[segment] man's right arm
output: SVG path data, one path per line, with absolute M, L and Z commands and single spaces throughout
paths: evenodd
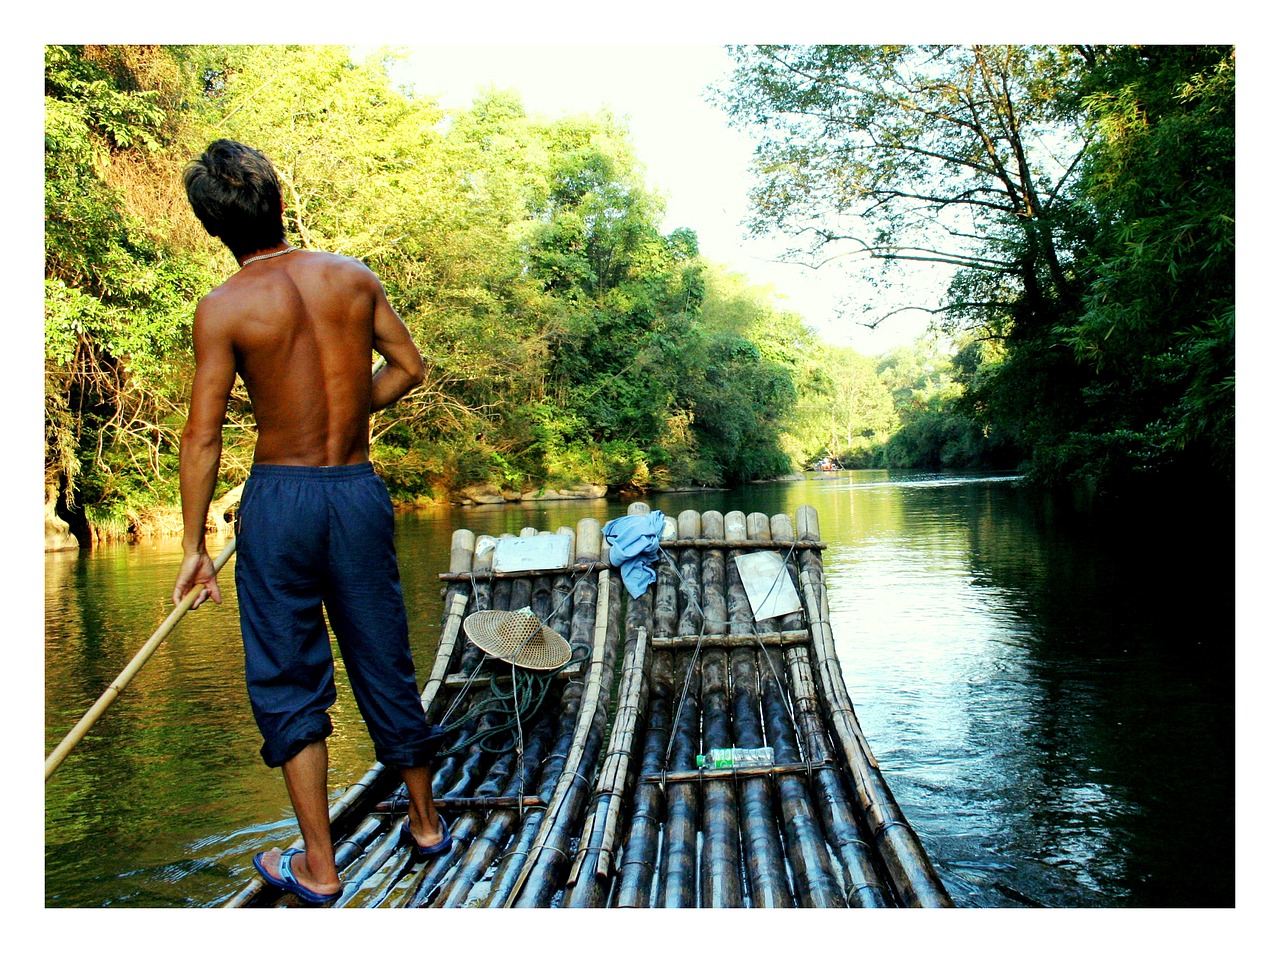
M 221 323 L 207 314 L 208 304 L 203 300 L 197 310 L 193 328 L 193 340 L 196 363 L 189 417 L 182 434 L 179 456 L 179 474 L 184 528 L 183 543 L 184 557 L 175 586 L 173 600 L 177 605 L 192 588 L 205 585 L 209 592 L 198 597 L 193 609 L 209 597 L 220 603 L 221 599 L 212 564 L 205 545 L 206 522 L 219 468 L 222 446 L 222 426 L 236 373 L 234 351 Z
M 390 405 L 422 383 L 425 378 L 425 367 L 420 353 L 407 328 L 388 300 L 381 282 L 372 275 L 375 288 L 373 331 L 373 349 L 385 359 L 386 363 L 373 377 L 370 407 L 372 413 Z

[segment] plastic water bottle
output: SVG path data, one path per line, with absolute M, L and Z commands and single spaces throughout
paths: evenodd
M 705 755 L 699 754 L 695 760 L 698 768 L 735 768 L 762 766 L 770 766 L 774 764 L 774 749 L 770 746 L 755 748 L 715 748 Z

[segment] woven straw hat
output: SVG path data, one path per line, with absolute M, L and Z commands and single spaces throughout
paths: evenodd
M 538 670 L 556 669 L 568 662 L 572 654 L 570 644 L 557 633 L 540 622 L 528 609 L 514 612 L 495 610 L 478 611 L 464 618 L 463 627 L 468 639 L 489 655 L 523 668 Z

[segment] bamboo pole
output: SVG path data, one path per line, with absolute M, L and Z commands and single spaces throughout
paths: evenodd
M 827 544 L 819 540 L 805 540 L 784 544 L 767 540 L 743 540 L 735 547 L 745 550 L 788 550 L 793 548 L 797 550 L 821 550 L 826 548 Z M 706 538 L 666 540 L 662 544 L 664 549 L 677 550 L 689 548 L 700 549 L 725 549 L 725 543 L 722 539 Z
M 774 810 L 774 786 L 766 775 L 744 781 L 741 792 L 743 852 L 752 907 L 760 908 L 789 908 L 795 905 L 778 823 Z M 765 744 L 760 702 L 760 679 L 769 675 L 760 667 L 764 657 L 751 646 L 744 646 L 731 651 L 730 660 L 734 697 L 734 730 L 737 747 L 758 748 Z M 743 551 L 737 547 L 744 534 L 758 541 L 769 540 L 768 522 L 756 515 L 744 519 L 739 512 L 726 519 L 726 536 L 735 544 L 731 551 L 728 598 L 731 627 L 758 633 L 743 637 L 770 643 L 780 627 L 776 618 L 756 621 L 734 558 Z
M 440 797 L 433 799 L 437 808 L 444 811 L 491 810 L 506 808 L 539 807 L 546 804 L 537 796 L 510 796 L 506 795 L 486 796 Z M 396 814 L 403 813 L 407 810 L 409 803 L 406 797 L 397 797 L 379 803 L 372 809 L 377 812 L 384 812 Z
M 699 805 L 700 787 L 682 785 L 666 790 L 666 814 L 658 875 L 658 905 L 665 908 L 689 908 L 697 906 Z M 675 673 L 675 712 L 672 725 L 671 760 L 663 769 L 692 769 L 700 746 L 700 684 L 697 649 L 677 654 Z M 702 618 L 701 549 L 687 548 L 679 553 L 682 610 L 678 625 L 679 635 L 698 635 Z M 679 514 L 677 522 L 679 539 L 695 539 L 700 535 L 701 513 L 687 509 Z
M 810 776 L 820 769 L 829 769 L 830 762 L 797 762 L 718 768 L 695 768 L 662 772 L 645 772 L 639 779 L 642 784 L 664 787 L 671 785 L 693 783 L 705 783 L 713 781 L 741 781 L 788 776 Z
M 638 597 L 628 601 L 624 625 L 624 658 L 618 692 L 618 702 L 606 750 L 598 770 L 591 812 L 584 826 L 575 859 L 567 880 L 563 905 L 567 907 L 600 907 L 607 896 L 609 878 L 613 872 L 622 809 L 630 786 L 633 754 L 639 735 L 637 730 L 648 699 L 647 667 L 656 588 L 651 585 Z M 643 516 L 651 512 L 647 504 L 635 501 L 628 508 L 628 515 Z
M 130 662 L 102 694 L 94 704 L 49 755 L 45 761 L 44 778 L 46 782 L 99 719 L 121 694 L 131 681 L 173 630 L 207 588 L 202 586 L 191 590 L 170 613 Z M 215 574 L 223 567 L 235 550 L 236 542 L 234 537 L 212 562 Z
M 792 630 L 783 632 L 768 632 L 755 634 L 706 635 L 700 636 L 653 639 L 653 648 L 663 650 L 691 649 L 700 646 L 706 649 L 718 648 L 725 649 L 746 648 L 750 649 L 765 646 L 785 646 L 808 644 L 811 640 L 811 634 L 806 630 Z
M 828 908 L 845 906 L 844 896 L 830 863 L 829 850 L 816 819 L 810 786 L 800 776 L 781 776 L 777 781 L 780 816 L 797 904 L 805 907 Z M 789 709 L 786 703 L 787 688 L 780 682 L 785 675 L 780 648 L 770 648 L 760 654 L 768 656 L 768 664 L 762 664 L 761 702 L 767 740 L 774 748 L 776 757 L 785 762 L 799 759 L 800 755 Z
M 843 879 L 845 899 L 849 907 L 893 907 L 892 893 L 884 884 L 875 864 L 874 852 L 858 820 L 858 814 L 842 774 L 832 770 L 815 773 L 812 782 L 815 804 L 828 841 L 831 845 Z M 798 728 L 809 758 L 825 762 L 835 760 L 824 727 L 808 649 L 802 646 L 786 650 L 786 660 L 791 681 Z
M 702 846 L 700 870 L 701 906 L 712 908 L 735 908 L 743 906 L 739 843 L 739 813 L 736 787 L 723 780 L 711 779 L 702 791 Z M 702 750 L 732 747 L 728 683 L 728 658 L 724 648 L 704 648 L 701 661 Z M 703 551 L 701 574 L 704 613 L 707 621 L 727 628 L 726 560 L 724 548 L 710 548 Z M 725 535 L 725 517 L 717 511 L 707 511 L 702 516 L 702 531 L 708 539 L 723 542 Z
M 881 855 L 890 872 L 893 885 L 906 906 L 950 907 L 952 902 L 912 828 L 903 815 L 882 775 L 858 724 L 835 651 L 820 557 L 810 551 L 801 555 L 803 596 L 814 635 L 814 658 L 832 726 L 855 781 L 856 788 Z M 814 539 L 818 537 L 817 514 L 812 506 L 802 506 L 797 512 L 796 522 L 797 534 L 801 539 Z
M 437 575 L 441 581 L 452 582 L 527 578 L 541 576 L 547 573 L 547 569 L 527 569 L 519 570 L 451 572 L 442 572 Z M 596 561 L 591 563 L 573 562 L 561 572 L 574 571 L 596 571 L 611 568 L 607 562 Z
M 572 747 L 556 792 L 544 817 L 542 830 L 522 876 L 524 880 L 512 894 L 507 906 L 546 907 L 560 885 L 557 879 L 567 864 L 571 827 L 581 816 L 599 753 L 612 685 L 614 647 L 618 641 L 620 613 L 620 580 L 616 571 L 601 571 L 599 578 L 593 645 Z
M 664 819 L 665 792 L 655 785 L 637 787 L 627 808 L 626 833 L 617 867 L 617 877 L 611 900 L 613 906 L 621 908 L 648 907 L 652 905 L 652 892 L 657 863 L 661 825 Z M 655 653 L 650 661 L 645 680 L 649 696 L 648 711 L 643 732 L 640 768 L 641 773 L 662 770 L 671 730 L 675 654 L 671 653 Z M 677 629 L 679 595 L 677 572 L 665 558 L 658 561 L 653 618 L 655 635 L 671 636 Z

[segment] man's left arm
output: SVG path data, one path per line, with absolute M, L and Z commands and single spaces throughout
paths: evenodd
M 373 377 L 371 392 L 371 412 L 376 412 L 394 403 L 425 380 L 425 367 L 420 353 L 404 323 L 389 302 L 380 280 L 370 272 L 369 277 L 374 298 L 373 326 L 373 349 L 384 358 L 387 363 Z
M 221 597 L 212 563 L 205 544 L 206 523 L 219 469 L 222 446 L 222 426 L 236 373 L 234 352 L 222 322 L 209 315 L 207 303 L 203 301 L 197 308 L 193 329 L 193 341 L 196 363 L 189 416 L 182 434 L 179 457 L 179 473 L 184 528 L 183 543 L 184 556 L 173 593 L 173 603 L 179 604 L 191 589 L 201 586 L 208 588 L 193 603 L 194 609 L 209 598 L 221 604 Z

